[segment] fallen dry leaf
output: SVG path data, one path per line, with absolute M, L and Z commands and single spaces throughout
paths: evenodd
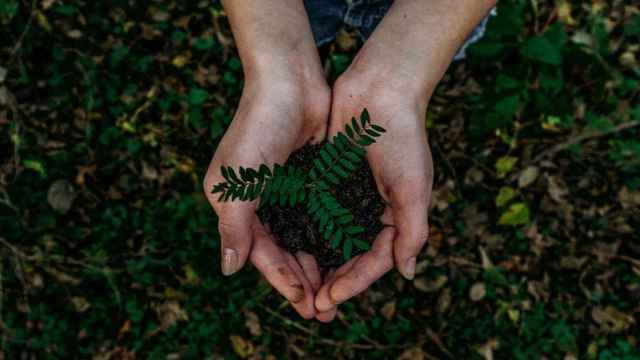
M 66 180 L 56 180 L 50 187 L 47 196 L 47 200 L 48 202 L 54 210 L 60 213 L 67 213 L 71 208 L 73 202 L 77 196 L 75 191 L 72 185 Z
M 385 304 L 380 310 L 380 312 L 385 319 L 390 320 L 392 319 L 395 314 L 396 310 L 396 304 L 395 300 L 393 300 L 386 303 Z
M 257 314 L 247 309 L 246 308 L 243 312 L 245 316 L 245 324 L 252 336 L 260 336 L 262 333 L 261 325 L 260 324 L 260 320 Z
M 535 166 L 529 166 L 523 170 L 520 174 L 518 178 L 518 187 L 523 188 L 524 188 L 534 183 L 537 178 L 539 174 L 539 168 Z
M 474 284 L 471 288 L 469 292 L 469 296 L 472 301 L 476 302 L 481 300 L 485 297 L 486 293 L 486 286 L 483 282 L 479 282 Z
M 240 336 L 236 335 L 232 335 L 229 337 L 232 344 L 233 349 L 238 356 L 242 358 L 247 358 L 254 353 L 255 347 L 250 341 L 246 340 Z
M 495 338 L 490 338 L 485 344 L 481 345 L 478 349 L 478 353 L 486 360 L 492 360 L 494 359 L 493 355 L 493 351 L 499 348 L 499 343 L 497 339 Z
M 434 278 L 430 279 L 425 276 L 417 277 L 419 278 L 414 279 L 413 283 L 416 288 L 420 291 L 425 292 L 434 292 L 439 290 L 443 286 L 447 283 L 448 279 L 445 275 L 441 275 Z

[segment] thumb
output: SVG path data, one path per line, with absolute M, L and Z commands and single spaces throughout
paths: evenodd
M 403 276 L 411 281 L 415 277 L 416 260 L 428 237 L 429 229 L 427 218 L 427 200 L 415 199 L 409 203 L 402 203 L 393 208 L 393 216 L 396 227 L 396 234 L 394 242 L 394 255 L 396 266 Z
M 239 204 L 229 203 L 224 205 L 224 211 L 218 211 L 219 217 L 218 228 L 221 240 L 221 269 L 223 274 L 228 276 L 233 274 L 243 267 L 248 257 L 252 244 L 252 230 L 256 215 L 250 209 L 246 204 Z

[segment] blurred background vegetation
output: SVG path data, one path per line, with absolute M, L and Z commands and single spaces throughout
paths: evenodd
M 0 359 L 219 359 L 226 358 L 513 359 L 640 359 L 640 65 L 640 11 L 636 1 L 503 0 L 485 38 L 469 50 L 469 59 L 452 65 L 433 98 L 425 120 L 436 163 L 430 242 L 419 260 L 417 279 L 405 282 L 394 270 L 362 295 L 342 306 L 337 318 L 330 326 L 300 319 L 251 267 L 228 279 L 220 276 L 216 219 L 201 191 L 202 177 L 217 144 L 234 113 L 242 87 L 242 70 L 223 9 L 211 1 L 174 1 L 0 0 Z M 331 80 L 343 71 L 361 43 L 348 28 L 324 51 L 327 74 Z

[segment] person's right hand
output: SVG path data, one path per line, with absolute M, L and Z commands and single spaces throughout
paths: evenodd
M 223 274 L 230 275 L 239 270 L 248 258 L 264 276 L 268 282 L 282 294 L 303 317 L 308 319 L 315 317 L 314 297 L 321 284 L 320 274 L 316 261 L 311 255 L 303 253 L 291 254 L 278 246 L 276 240 L 263 225 L 255 213 L 257 202 L 244 202 L 238 201 L 218 202 L 218 194 L 211 194 L 214 185 L 224 180 L 220 172 L 221 166 L 258 168 L 261 163 L 271 167 L 276 163 L 283 164 L 291 153 L 308 142 L 318 142 L 324 140 L 330 107 L 330 90 L 323 79 L 312 84 L 306 80 L 285 80 L 281 77 L 274 79 L 266 78 L 247 80 L 237 111 L 229 128 L 219 144 L 204 179 L 204 192 L 219 218 L 218 227 L 221 240 L 221 266 Z

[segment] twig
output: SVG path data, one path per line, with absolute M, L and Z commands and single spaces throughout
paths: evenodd
M 616 259 L 628 262 L 633 265 L 640 267 L 640 260 L 631 257 L 626 255 L 618 255 L 613 253 L 603 252 L 598 252 L 594 250 L 593 249 L 590 253 L 595 256 L 604 256 L 608 258 L 609 259 Z
M 258 304 L 259 307 L 282 321 L 287 325 L 290 325 L 304 332 L 309 335 L 315 335 L 315 332 L 308 328 L 303 326 L 296 322 L 282 315 L 268 307 L 264 305 L 260 304 Z
M 437 333 L 434 332 L 431 328 L 427 327 L 427 334 L 429 337 L 436 345 L 447 357 L 452 359 L 455 358 L 451 352 L 447 349 L 441 340 Z
M 32 0 L 31 5 L 30 15 L 26 25 L 23 31 L 19 37 L 17 41 L 9 55 L 9 60 L 7 63 L 9 66 L 13 61 L 14 57 L 18 50 L 21 48 L 24 38 L 30 29 L 34 16 L 34 12 L 36 1 Z
M 452 176 L 456 185 L 455 189 L 456 195 L 460 198 L 464 198 L 461 192 L 462 184 L 459 178 L 455 169 L 441 147 L 439 146 L 438 141 L 434 141 L 431 143 L 434 150 L 438 152 L 444 161 Z
M 345 342 L 339 342 L 328 339 L 316 339 L 317 342 L 327 345 L 338 347 L 348 347 L 356 349 L 367 350 L 376 349 L 380 350 L 396 348 L 404 348 L 410 346 L 406 344 L 400 345 L 382 345 L 370 339 L 364 339 L 373 343 L 367 344 Z M 317 335 L 316 332 L 284 316 L 264 305 L 258 304 L 259 307 L 285 323 L 286 325 L 290 325 L 303 332 L 308 335 Z
M 65 264 L 78 266 L 102 275 L 106 278 L 114 294 L 118 305 L 121 301 L 121 296 L 108 270 L 103 269 L 83 261 L 56 255 L 50 255 L 44 258 L 40 252 L 33 255 L 28 255 L 20 250 L 5 239 L 0 236 L 0 245 L 4 246 L 14 253 L 18 260 L 27 261 L 32 261 L 44 267 L 42 263 L 49 261 L 59 264 Z M 17 274 L 25 288 L 25 282 L 21 274 Z M 18 268 L 22 267 L 19 261 L 17 262 Z M 25 292 L 25 298 L 26 296 L 26 290 Z
M 30 311 L 29 303 L 28 300 L 28 296 L 26 288 L 26 281 L 24 278 L 24 273 L 22 269 L 23 268 L 21 263 L 25 258 L 29 258 L 25 254 L 21 252 L 7 241 L 4 238 L 0 237 L 0 243 L 6 247 L 12 252 L 13 252 L 16 258 L 15 261 L 15 265 L 16 269 L 15 274 L 18 279 L 22 285 L 23 294 L 23 298 L 28 311 Z M 2 293 L 0 293 L 0 301 L 2 298 Z
M 8 207 L 17 213 L 19 212 L 18 210 L 13 204 L 10 199 L 8 194 L 4 189 L 0 189 L 0 204 L 6 205 Z
M 602 137 L 625 130 L 640 126 L 640 121 L 631 121 L 620 124 L 609 130 L 602 132 L 588 132 L 574 137 L 549 149 L 542 152 L 533 159 L 528 165 L 534 164 L 539 162 L 543 159 L 564 150 L 573 145 L 586 141 Z
M 568 148 L 573 145 L 586 141 L 603 137 L 629 129 L 640 126 L 640 121 L 630 121 L 618 125 L 611 129 L 603 132 L 593 131 L 584 133 L 581 135 L 576 136 L 562 143 L 556 145 L 540 153 L 533 159 L 522 165 L 522 168 L 536 164 L 546 158 L 554 155 Z M 514 181 L 519 177 L 519 172 L 515 172 L 509 179 L 510 181 Z

